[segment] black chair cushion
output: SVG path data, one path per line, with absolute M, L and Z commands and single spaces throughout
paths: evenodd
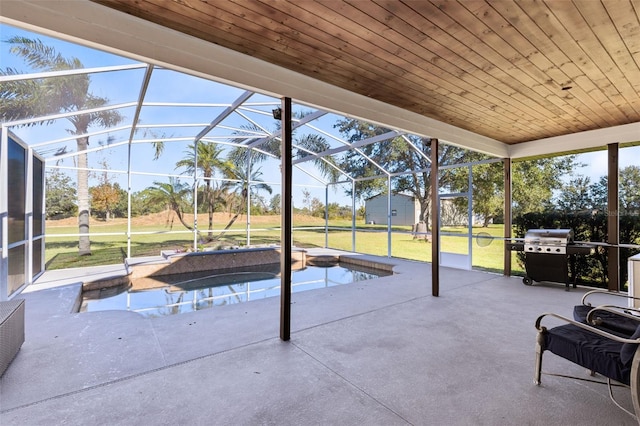
M 638 344 L 628 343 L 623 343 L 620 354 L 621 360 L 624 365 L 630 365 L 631 361 L 632 361 L 636 351 L 638 347 Z M 636 339 L 640 338 L 640 324 L 634 333 L 630 336 L 630 339 Z
M 636 320 L 624 317 L 608 311 L 596 311 L 594 317 L 600 318 L 601 322 L 598 327 L 618 333 L 625 337 L 633 335 L 640 322 Z M 587 314 L 595 307 L 586 305 L 576 305 L 574 307 L 573 316 L 576 321 L 586 323 Z
M 630 384 L 630 366 L 623 363 L 620 356 L 623 343 L 611 340 L 571 324 L 567 324 L 549 329 L 545 335 L 545 349 L 574 363 L 624 384 Z

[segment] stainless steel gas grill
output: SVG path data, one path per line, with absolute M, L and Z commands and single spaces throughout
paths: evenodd
M 567 255 L 567 245 L 573 242 L 574 233 L 572 229 L 529 229 L 525 235 L 524 242 L 524 249 L 525 253 L 533 253 L 554 254 Z
M 574 242 L 574 234 L 572 229 L 529 229 L 525 235 L 524 242 L 507 242 L 507 248 L 512 251 L 524 251 L 526 275 L 523 279 L 523 284 L 530 285 L 534 282 L 547 281 L 564 283 L 567 291 L 569 290 L 570 281 L 569 272 L 569 260 L 571 256 L 591 254 L 595 248 L 594 244 Z M 577 286 L 574 278 L 573 287 Z

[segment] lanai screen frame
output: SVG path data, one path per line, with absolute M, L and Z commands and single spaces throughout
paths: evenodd
M 0 79 L 4 81 L 33 79 L 52 78 L 63 76 L 112 72 L 135 69 L 145 69 L 145 75 L 137 102 L 130 102 L 112 105 L 102 108 L 115 110 L 130 107 L 135 107 L 135 116 L 131 125 L 119 126 L 118 130 L 129 130 L 129 140 L 117 142 L 108 146 L 89 149 L 87 152 L 113 148 L 119 145 L 126 144 L 130 150 L 132 144 L 143 142 L 135 138 L 136 130 L 147 126 L 139 125 L 138 121 L 141 109 L 146 105 L 144 98 L 154 66 L 149 64 L 140 63 L 128 65 L 103 67 L 55 72 L 27 74 L 12 76 L 7 76 Z M 306 150 L 309 156 L 293 160 L 293 166 L 298 168 L 316 180 L 326 188 L 341 182 L 329 182 L 297 166 L 316 158 L 320 158 L 353 149 L 357 150 L 367 145 L 400 136 L 406 138 L 407 133 L 396 130 L 391 130 L 385 134 L 351 144 L 338 137 L 324 133 L 341 143 L 341 146 L 317 153 Z M 245 105 L 246 101 L 256 92 L 245 91 L 242 95 L 229 105 L 222 114 L 214 118 L 209 125 L 202 129 L 193 139 L 196 144 L 202 141 L 232 145 L 232 143 L 208 139 L 206 134 L 212 130 L 226 117 Z M 77 112 L 71 112 L 31 118 L 4 123 L 7 128 L 28 125 L 36 122 L 61 119 L 67 117 L 89 113 L 96 109 Z M 393 176 L 411 173 L 417 171 L 408 171 L 404 173 L 391 173 L 363 154 L 366 159 L 381 171 L 382 175 L 369 178 L 350 178 L 348 171 L 338 170 L 343 175 L 350 179 L 351 184 L 368 179 L 386 178 L 388 180 Z M 109 128 L 84 135 L 74 135 L 64 138 L 55 139 L 34 145 L 34 149 L 84 136 L 89 137 L 107 133 L 114 130 Z M 292 129 L 303 126 L 312 120 L 328 113 L 319 109 L 295 122 Z M 260 145 L 272 137 L 278 138 L 277 133 L 259 138 L 248 138 L 245 146 L 249 149 L 259 149 Z M 129 202 L 127 238 L 127 255 L 130 256 L 130 238 L 132 234 L 130 224 L 131 213 Z M 127 176 L 130 201 L 131 176 L 137 173 L 131 171 L 131 156 L 129 157 Z M 55 160 L 76 156 L 78 152 L 56 156 Z M 426 156 L 410 142 L 408 145 L 419 155 Z M 166 103 L 165 106 L 180 106 L 180 103 Z M 194 236 L 194 249 L 197 250 L 197 243 Z M 194 179 L 202 178 L 195 172 Z M 304 148 L 293 145 L 297 149 L 305 150 Z M 250 242 L 250 231 L 246 237 Z M 90 169 L 94 171 L 102 171 L 99 169 Z M 107 233 L 98 235 L 115 235 Z M 352 226 L 352 232 L 355 227 L 355 222 Z M 195 237 L 198 230 L 193 231 Z M 322 133 L 321 129 L 313 128 Z M 386 192 L 391 193 L 388 187 Z

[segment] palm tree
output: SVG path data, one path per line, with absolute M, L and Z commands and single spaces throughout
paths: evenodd
M 232 141 L 237 145 L 229 153 L 228 158 L 234 165 L 227 177 L 239 180 L 238 184 L 230 186 L 246 186 L 246 173 L 244 168 L 246 164 L 250 164 L 250 169 L 256 164 L 264 161 L 269 157 L 281 158 L 280 147 L 280 139 L 273 137 L 269 138 L 259 146 L 259 150 L 249 149 L 242 146 L 246 143 L 246 137 L 240 136 Z M 294 130 L 294 158 L 302 158 L 328 150 L 331 146 L 323 136 L 316 134 L 309 134 L 297 135 Z M 315 157 L 312 161 L 322 175 L 331 182 L 336 182 L 341 174 L 336 159 L 330 155 L 322 158 Z M 259 181 L 262 174 L 259 168 L 251 175 L 250 181 Z M 263 130 L 255 126 L 242 126 L 242 128 L 255 133 Z M 252 185 L 252 190 L 265 189 L 264 184 Z M 304 119 L 305 113 L 296 113 L 295 118 Z M 237 219 L 239 212 L 231 220 L 226 229 Z M 242 199 L 246 204 L 246 194 L 242 192 Z M 281 121 L 276 121 L 276 127 L 281 128 Z M 245 134 L 241 131 L 237 135 Z M 270 186 L 267 192 L 271 193 Z
M 243 165 L 233 165 L 225 170 L 225 175 L 228 180 L 223 185 L 223 189 L 228 194 L 234 194 L 236 198 L 241 198 L 237 205 L 235 214 L 230 220 L 221 233 L 212 240 L 217 240 L 223 235 L 225 231 L 229 229 L 241 214 L 244 206 L 246 206 L 249 194 L 256 194 L 260 189 L 271 194 L 273 189 L 267 184 L 262 181 L 262 173 L 259 167 L 248 175 Z
M 214 176 L 216 169 L 220 170 L 224 170 L 232 166 L 228 161 L 219 159 L 223 149 L 212 143 L 202 142 L 197 142 L 197 156 L 193 145 L 189 145 L 186 153 L 186 158 L 179 160 L 176 164 L 176 168 L 185 168 L 184 173 L 192 175 L 198 170 L 202 171 L 205 183 L 204 198 L 207 207 L 208 219 L 208 239 L 212 238 L 213 222 L 213 216 L 215 203 L 215 199 L 212 189 L 212 177 Z
M 0 86 L 0 111 L 3 122 L 43 116 L 64 112 L 74 111 L 80 113 L 67 118 L 73 126 L 68 132 L 76 136 L 78 159 L 77 183 L 79 236 L 79 255 L 91 254 L 89 234 L 89 209 L 88 162 L 86 150 L 89 144 L 88 130 L 91 126 L 110 127 L 122 121 L 122 115 L 116 111 L 109 110 L 83 114 L 79 114 L 84 110 L 102 107 L 109 104 L 108 99 L 96 96 L 89 92 L 90 77 L 86 74 L 50 78 L 30 79 L 5 82 Z M 6 41 L 12 45 L 10 51 L 23 59 L 33 69 L 46 72 L 84 68 L 83 64 L 76 58 L 64 58 L 51 47 L 46 46 L 39 40 L 16 36 Z M 15 75 L 19 72 L 11 68 L 0 70 L 0 76 Z M 51 124 L 53 120 L 30 123 L 26 126 Z
M 294 158 L 301 158 L 313 155 L 312 153 L 318 153 L 328 150 L 330 146 L 326 139 L 322 136 L 315 134 L 307 134 L 298 136 L 294 134 L 294 145 L 298 147 L 294 153 Z M 330 156 L 327 156 L 322 159 L 314 158 L 313 163 L 324 177 L 329 179 L 330 182 L 336 182 L 339 178 L 341 173 L 337 167 L 337 163 L 334 158 Z
M 170 210 L 175 212 L 180 222 L 189 230 L 193 230 L 193 227 L 187 223 L 184 218 L 185 212 L 185 207 L 189 204 L 188 199 L 191 192 L 189 184 L 180 182 L 177 178 L 169 177 L 169 183 L 154 181 L 155 187 L 147 188 L 147 194 L 146 203 L 150 205 L 163 205 Z
M 229 153 L 228 158 L 233 164 L 237 165 L 246 164 L 250 155 L 250 162 L 254 164 L 265 161 L 270 156 L 280 159 L 280 139 L 273 137 L 268 139 L 258 147 L 261 150 L 251 150 L 240 146 L 246 143 L 246 137 L 242 136 L 231 141 L 238 145 Z M 294 158 L 301 158 L 325 151 L 332 148 L 324 136 L 316 134 L 306 134 L 300 135 L 294 130 L 293 138 L 295 150 L 293 154 Z M 339 178 L 341 173 L 339 170 L 337 161 L 331 156 L 326 156 L 322 158 L 315 157 L 312 162 L 317 167 L 321 174 L 331 182 L 336 182 Z M 240 127 L 254 133 L 262 131 L 263 130 L 254 125 L 242 126 Z M 296 113 L 294 118 L 301 119 L 305 117 L 305 113 Z M 281 122 L 277 120 L 276 125 L 277 130 L 281 127 Z M 239 135 L 244 134 L 244 131 L 236 132 Z

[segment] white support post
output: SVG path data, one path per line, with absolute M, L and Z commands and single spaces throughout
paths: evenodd
M 325 187 L 325 244 L 324 248 L 328 248 L 328 209 L 329 199 L 328 184 L 326 184 Z
M 25 284 L 28 285 L 33 282 L 33 213 L 33 183 L 33 157 L 34 153 L 32 148 L 27 148 L 25 152 L 27 154 L 25 174 L 26 172 L 25 201 L 25 219 L 26 235 L 25 252 Z
M 392 214 L 391 207 L 392 209 L 391 202 L 392 198 L 391 197 L 391 177 L 390 174 L 387 178 L 387 193 L 388 191 L 387 198 L 387 256 L 391 258 L 391 236 Z
M 3 126 L 0 133 L 0 227 L 1 225 L 0 234 L 0 301 L 6 301 L 8 298 L 8 207 L 7 203 L 8 193 L 8 130 Z
M 355 185 L 355 181 L 356 180 L 352 181 L 352 251 L 355 252 L 356 250 L 356 208 Z
M 198 184 L 198 143 L 200 143 L 199 139 L 194 140 L 194 161 L 193 184 L 194 210 L 193 238 L 193 251 L 198 252 L 197 238 L 198 234 L 198 198 L 197 194 Z
M 128 147 L 127 172 L 127 258 L 131 258 L 131 217 L 132 213 L 131 206 L 132 180 L 131 171 L 132 164 L 131 163 L 131 159 L 132 143 L 131 138 L 129 138 Z
M 246 244 L 248 248 L 251 243 L 250 234 L 250 230 L 251 214 L 250 210 L 251 202 L 251 160 L 253 149 L 254 148 L 250 148 L 247 157 L 247 170 L 246 175 L 247 183 L 246 181 L 247 189 L 247 196 L 246 207 L 247 211 L 246 222 Z
M 468 260 L 467 269 L 470 270 L 472 269 L 472 263 L 473 222 L 473 201 L 472 197 L 473 173 L 473 166 L 469 164 L 468 169 L 468 190 L 467 194 L 468 212 Z

